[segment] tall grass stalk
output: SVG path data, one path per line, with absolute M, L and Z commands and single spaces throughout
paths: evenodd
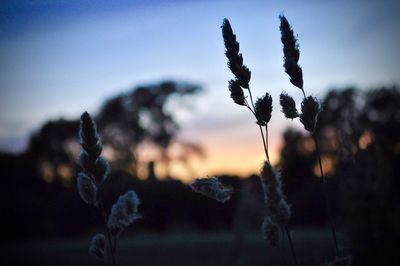
M 288 240 L 290 244 L 291 253 L 296 266 L 298 265 L 298 262 L 293 243 L 287 224 L 290 217 L 290 209 L 280 188 L 281 184 L 278 176 L 270 165 L 270 159 L 268 149 L 268 124 L 271 118 L 272 110 L 272 97 L 267 93 L 255 102 L 249 85 L 251 74 L 250 70 L 243 63 L 243 58 L 241 53 L 239 53 L 239 44 L 236 39 L 236 35 L 234 34 L 231 26 L 229 20 L 224 19 L 222 27 L 222 32 L 226 50 L 225 54 L 228 59 L 228 66 L 234 75 L 236 79 L 229 82 L 229 88 L 231 92 L 231 98 L 238 104 L 247 107 L 256 119 L 260 132 L 267 161 L 264 165 L 260 178 L 263 185 L 265 200 L 269 214 L 264 220 L 263 225 L 263 229 L 265 233 L 274 235 L 270 240 L 271 245 L 275 245 L 280 241 L 275 238 L 279 238 L 279 228 L 277 233 L 275 227 L 279 226 L 283 228 L 282 232 L 287 235 Z M 287 215 L 287 220 L 283 221 L 276 218 L 283 212 L 283 216 Z M 271 177 L 273 182 L 277 184 L 275 186 L 270 184 L 265 185 L 266 181 L 271 181 Z M 250 101 L 250 105 L 248 102 L 243 91 L 247 91 Z M 268 171 L 264 171 L 266 166 L 272 168 Z M 271 200 L 270 192 L 276 196 Z M 265 128 L 265 134 L 264 136 L 263 125 Z M 271 192 L 271 188 L 277 190 Z M 268 206 L 269 203 L 273 205 Z M 284 208 L 282 210 L 282 203 Z
M 337 239 L 337 235 L 333 217 L 331 210 L 331 206 L 327 181 L 326 177 L 324 175 L 321 158 L 321 154 L 319 148 L 319 144 L 316 136 L 313 133 L 313 138 L 316 146 L 316 150 L 318 158 L 321 177 L 323 182 L 324 194 L 325 201 L 328 217 L 330 224 L 332 237 L 333 237 L 335 246 L 336 256 L 339 256 L 339 248 Z
M 110 254 L 112 262 L 112 266 L 115 266 L 116 265 L 115 254 L 115 248 L 113 248 L 112 239 L 112 237 L 109 229 L 107 228 L 106 227 L 107 237 L 109 245 Z
M 303 84 L 303 75 L 302 70 L 298 63 L 300 55 L 299 45 L 293 31 L 291 26 L 285 16 L 279 15 L 280 21 L 281 40 L 283 45 L 284 59 L 284 67 L 285 71 L 289 76 L 291 83 L 302 91 L 304 97 L 301 104 L 301 112 L 299 115 L 296 109 L 294 99 L 285 93 L 282 93 L 280 99 L 282 110 L 286 117 L 292 119 L 298 117 L 306 130 L 309 131 L 312 136 L 315 143 L 318 160 L 323 186 L 323 191 L 325 202 L 327 212 L 335 247 L 336 255 L 339 256 L 339 251 L 336 231 L 334 223 L 328 190 L 327 180 L 324 175 L 322 166 L 321 155 L 317 138 L 315 132 L 317 125 L 319 113 L 322 111 L 320 104 L 319 99 L 311 96 L 306 96 Z
M 83 171 L 78 174 L 77 185 L 79 194 L 84 202 L 92 205 L 99 210 L 104 220 L 106 227 L 106 237 L 102 234 L 97 234 L 93 237 L 89 247 L 89 254 L 98 259 L 103 259 L 106 247 L 106 238 L 108 243 L 108 248 L 111 260 L 112 266 L 116 266 L 116 255 L 115 257 L 117 239 L 122 232 L 134 221 L 140 217 L 138 213 L 138 208 L 140 201 L 135 191 L 131 190 L 120 196 L 117 201 L 113 205 L 109 213 L 105 209 L 101 195 L 106 181 L 110 172 L 110 167 L 107 161 L 101 155 L 103 147 L 98 134 L 96 124 L 89 114 L 86 112 L 82 114 L 80 121 L 80 129 L 79 133 L 82 149 L 79 157 L 79 161 Z

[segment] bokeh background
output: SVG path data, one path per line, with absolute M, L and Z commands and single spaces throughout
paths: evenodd
M 113 168 L 108 189 L 110 206 L 119 194 L 129 189 L 136 189 L 143 202 L 139 210 L 145 217 L 130 227 L 120 243 L 119 265 L 264 265 L 269 261 L 276 264 L 282 263 L 278 253 L 264 242 L 259 229 L 263 217 L 262 194 L 257 175 L 264 159 L 263 147 L 254 118 L 248 110 L 233 103 L 229 96 L 228 82 L 233 76 L 228 70 L 220 26 L 224 17 L 229 19 L 239 42 L 245 63 L 252 71 L 251 88 L 256 97 L 268 91 L 272 96 L 274 109 L 269 129 L 270 155 L 273 163 L 281 169 L 286 193 L 293 210 L 291 225 L 302 265 L 320 265 L 334 256 L 327 224 L 314 144 L 298 120 L 290 121 L 280 112 L 279 95 L 284 90 L 294 97 L 299 108 L 303 93 L 291 84 L 283 68 L 283 56 L 278 15 L 285 14 L 299 39 L 306 92 L 320 98 L 324 107 L 319 122 L 318 134 L 322 147 L 323 167 L 329 178 L 329 192 L 332 198 L 343 254 L 353 254 L 355 265 L 375 265 L 385 259 L 386 266 L 398 263 L 400 211 L 398 206 L 399 174 L 400 75 L 398 70 L 400 33 L 399 4 L 395 1 L 130 1 L 121 0 L 111 1 L 31 1 L 23 0 L 0 2 L 0 146 L 2 226 L 1 249 L 6 265 L 94 265 L 103 263 L 88 257 L 87 246 L 92 234 L 105 229 L 95 210 L 82 202 L 76 190 L 76 173 L 80 171 L 78 159 L 80 149 L 78 135 L 80 114 L 87 110 L 96 119 L 105 148 L 103 153 Z M 235 188 L 234 199 L 222 205 L 193 193 L 187 185 L 193 178 L 215 175 Z

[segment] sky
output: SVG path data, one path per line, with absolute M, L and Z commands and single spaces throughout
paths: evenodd
M 245 65 L 252 71 L 251 87 L 254 95 L 259 96 L 268 91 L 274 99 L 274 111 L 270 126 L 271 157 L 274 162 L 278 159 L 280 135 L 287 126 L 300 128 L 299 122 L 285 121 L 277 100 L 281 91 L 288 91 L 296 100 L 301 100 L 301 91 L 291 85 L 283 69 L 283 56 L 278 17 L 282 13 L 287 17 L 299 39 L 301 54 L 300 61 L 303 71 L 306 92 L 322 98 L 328 89 L 352 86 L 367 89 L 382 85 L 400 84 L 400 76 L 398 71 L 400 34 L 399 4 L 390 0 L 378 1 L 231 1 L 136 1 L 132 0 L 96 1 L 59 0 L 11 1 L 0 2 L 0 150 L 18 151 L 24 148 L 30 135 L 49 119 L 76 118 L 85 110 L 95 113 L 105 99 L 138 85 L 170 79 L 201 84 L 206 92 L 193 99 L 191 111 L 181 111 L 176 114 L 182 126 L 180 138 L 202 143 L 208 159 L 195 162 L 196 174 L 238 173 L 245 175 L 258 169 L 264 157 L 261 140 L 254 120 L 248 110 L 234 104 L 229 97 L 228 80 L 233 77 L 227 67 L 220 27 L 224 17 L 229 19 L 239 42 Z

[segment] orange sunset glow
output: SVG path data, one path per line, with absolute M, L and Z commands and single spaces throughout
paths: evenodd
M 204 157 L 198 156 L 194 156 L 186 162 L 172 160 L 169 165 L 169 175 L 186 183 L 189 182 L 195 178 L 216 175 L 237 175 L 242 177 L 246 177 L 252 174 L 258 174 L 260 168 L 266 157 L 263 148 L 262 140 L 255 125 L 252 131 L 249 127 L 249 132 L 243 136 L 221 134 L 212 135 L 201 137 L 198 141 L 203 144 L 202 147 L 205 153 Z M 280 138 L 270 138 L 269 149 L 269 154 L 272 164 L 277 164 L 279 160 Z M 139 172 L 139 176 L 144 179 L 147 175 L 147 163 L 152 159 L 151 152 L 148 148 L 147 151 L 143 151 L 142 162 Z M 160 179 L 164 179 L 167 174 L 166 165 L 160 162 L 156 166 L 156 174 Z

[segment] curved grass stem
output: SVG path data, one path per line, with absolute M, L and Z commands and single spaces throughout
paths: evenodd
M 261 126 L 259 126 L 261 135 L 263 142 L 264 149 L 266 157 L 268 162 L 270 162 L 269 158 L 268 149 L 268 141 L 264 136 L 264 134 Z
M 291 251 L 293 258 L 294 261 L 296 266 L 300 265 L 298 263 L 298 262 L 294 247 L 290 232 L 287 225 L 285 225 L 284 229 L 286 233 L 287 237 L 288 238 Z
M 107 226 L 106 232 L 107 230 L 107 237 L 109 244 L 109 248 L 112 261 L 112 266 L 116 266 L 116 262 L 115 259 L 113 246 L 111 238 L 111 235 L 109 230 Z
M 266 154 L 268 162 L 270 162 L 269 154 L 268 152 L 269 148 L 268 141 L 268 125 L 265 125 L 265 134 L 266 150 Z
M 264 149 L 268 163 L 270 160 L 268 152 L 268 129 L 267 125 L 265 126 L 266 130 L 265 138 L 261 125 L 259 125 L 261 135 L 263 142 Z M 291 250 L 292 255 L 296 266 L 298 266 L 297 256 L 296 256 L 294 247 L 293 242 L 291 238 L 290 233 L 287 226 L 284 227 L 286 228 L 284 228 L 288 238 Z M 250 100 L 253 108 L 253 111 L 249 106 L 247 107 L 253 112 L 254 116 L 256 114 L 254 112 L 255 108 L 251 92 L 250 88 L 248 89 L 250 98 Z
M 321 158 L 321 154 L 319 148 L 318 140 L 314 133 L 313 135 L 312 133 L 315 142 L 317 155 L 318 157 L 320 172 L 323 183 L 324 196 L 325 200 L 326 208 L 331 229 L 331 231 L 334 242 L 336 254 L 337 256 L 339 255 L 339 251 L 337 237 L 335 226 L 332 213 L 330 200 L 328 192 L 328 186 L 327 181 L 324 175 L 323 170 Z
M 102 204 L 100 204 L 99 207 L 99 209 L 104 220 L 106 228 L 107 237 L 106 237 L 108 241 L 110 254 L 112 262 L 112 266 L 116 266 L 115 254 L 116 244 L 116 238 L 114 238 L 114 246 L 113 244 L 112 237 L 109 229 L 107 225 L 107 216 L 103 208 Z
M 281 244 L 278 248 L 280 252 L 280 254 L 282 258 L 282 260 L 285 266 L 288 266 L 288 263 L 286 259 L 284 247 L 284 245 L 282 241 L 282 246 Z M 284 235 L 284 231 L 282 228 L 281 232 L 282 230 L 282 235 Z

